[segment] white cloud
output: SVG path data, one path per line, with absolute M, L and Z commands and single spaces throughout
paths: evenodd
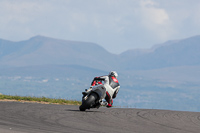
M 50 8 L 48 3 L 44 3 L 38 2 L 40 3 L 33 1 L 1 1 L 0 4 L 1 16 L 5 19 L 0 21 L 8 21 L 6 22 L 12 21 L 16 21 L 21 23 L 25 23 L 33 19 L 39 14 L 41 15 L 45 12 L 47 12 L 51 9 Z
M 141 20 L 144 26 L 152 33 L 158 38 L 162 41 L 166 40 L 168 37 L 173 35 L 176 31 L 175 31 L 171 21 L 169 15 L 165 9 L 161 8 L 159 8 L 159 4 L 155 2 L 152 0 L 141 0 L 141 8 L 139 8 L 139 9 L 141 16 Z
M 198 25 L 199 28 L 200 24 L 200 3 L 198 3 L 197 2 L 196 7 L 193 11 L 192 14 L 195 26 L 196 25 Z
M 34 35 L 35 25 L 39 24 L 41 16 L 46 16 L 46 14 L 52 10 L 52 8 L 50 4 L 48 3 L 38 1 L 34 1 L 26 0 L 28 1 L 21 0 L 15 1 L 7 0 L 3 0 L 1 1 L 0 2 L 0 17 L 1 15 L 0 24 L 0 37 L 2 38 L 11 40 L 15 41 L 21 40 L 26 38 L 26 39 Z M 36 20 L 38 20 L 38 23 L 31 23 Z
M 166 13 L 164 9 L 150 8 L 143 8 L 145 9 L 141 9 L 143 10 L 144 20 L 148 23 L 154 24 L 157 25 L 162 25 L 166 24 L 170 21 L 169 18 L 168 14 Z
M 192 3 L 188 0 L 178 1 L 168 0 L 170 1 L 156 0 L 75 0 L 41 0 L 0 0 L 0 38 L 2 38 L 16 41 L 27 39 L 38 34 L 61 39 L 84 41 L 96 42 L 112 52 L 118 51 L 118 53 L 131 48 L 149 47 L 154 44 L 166 41 L 170 39 L 175 39 L 178 37 L 187 36 L 199 33 L 200 21 L 199 8 L 200 10 L 199 2 L 196 0 L 196 3 Z

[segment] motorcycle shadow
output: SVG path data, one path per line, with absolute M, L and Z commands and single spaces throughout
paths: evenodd
M 91 112 L 102 113 L 102 111 L 93 110 L 89 110 L 83 111 L 71 109 L 66 109 L 65 111 L 80 112 L 84 112 L 82 113 L 87 112 Z

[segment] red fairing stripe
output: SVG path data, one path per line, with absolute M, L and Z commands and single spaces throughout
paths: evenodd
M 118 83 L 118 80 L 114 77 L 112 77 L 113 81 L 117 83 Z
M 92 85 L 93 86 L 95 86 L 96 82 L 95 80 Z

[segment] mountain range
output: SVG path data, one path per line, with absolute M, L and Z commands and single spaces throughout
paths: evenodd
M 77 99 L 81 97 L 81 86 L 87 87 L 94 76 L 98 76 L 106 74 L 111 70 L 116 70 L 119 74 L 119 78 L 121 86 L 124 90 L 119 92 L 119 97 L 117 101 L 117 105 L 137 106 L 147 108 L 151 107 L 171 109 L 177 109 L 177 105 L 173 103 L 181 104 L 178 109 L 196 110 L 194 111 L 200 110 L 200 107 L 193 107 L 187 106 L 181 102 L 184 101 L 198 104 L 200 103 L 195 102 L 199 93 L 198 89 L 200 86 L 200 36 L 195 36 L 185 39 L 168 41 L 162 44 L 156 45 L 149 49 L 135 49 L 126 51 L 120 54 L 112 54 L 99 45 L 94 43 L 86 42 L 63 40 L 40 36 L 35 36 L 28 40 L 16 42 L 0 39 L 0 89 L 1 93 L 24 95 L 38 95 L 57 96 L 64 97 L 65 94 L 68 98 Z M 70 90 L 79 88 L 76 93 L 70 92 Z M 52 81 L 50 84 L 50 82 L 39 84 L 42 81 Z M 179 95 L 177 100 L 175 94 Z M 168 101 L 172 103 L 168 106 Z M 58 88 L 55 94 L 55 88 Z M 48 87 L 49 93 L 46 92 Z M 64 88 L 68 88 L 68 90 L 64 90 Z
M 0 39 L 0 67 L 18 67 L 27 66 L 50 65 L 77 65 L 104 70 L 116 69 L 121 71 L 122 70 L 146 70 L 162 68 L 170 67 L 185 66 L 193 66 L 200 65 L 200 51 L 200 36 L 196 36 L 189 38 L 181 40 L 173 41 L 169 41 L 163 44 L 158 45 L 148 49 L 129 50 L 121 54 L 117 55 L 110 53 L 100 46 L 94 43 L 73 41 L 61 40 L 51 38 L 42 36 L 36 36 L 28 40 L 17 42 L 13 42 Z
M 54 65 L 73 64 L 85 66 L 91 66 L 97 68 L 103 68 L 101 67 L 107 68 L 108 66 L 109 59 L 115 58 L 114 57 L 114 56 L 101 47 L 96 44 L 92 43 L 90 43 L 71 41 L 59 40 L 41 36 L 37 36 L 25 41 L 17 42 L 13 42 L 2 40 L 0 42 L 0 65 L 8 67 L 9 66 L 15 66 L 13 67 L 20 66 L 28 66 L 49 65 L 49 64 Z M 105 57 L 110 57 L 108 58 Z

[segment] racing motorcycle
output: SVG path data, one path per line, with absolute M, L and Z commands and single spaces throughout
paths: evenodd
M 83 96 L 82 99 L 82 103 L 79 107 L 80 112 L 81 111 L 85 111 L 86 109 L 95 108 L 99 108 L 101 106 L 106 106 L 107 104 L 107 102 L 102 100 L 105 99 L 106 95 L 106 89 L 103 84 L 98 84 L 94 86 L 87 90 L 86 88 L 85 92 L 82 92 Z

